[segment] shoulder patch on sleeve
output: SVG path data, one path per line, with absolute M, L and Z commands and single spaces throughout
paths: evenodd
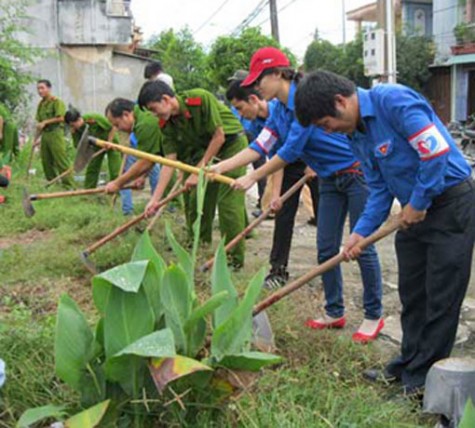
M 185 104 L 189 106 L 198 106 L 202 105 L 202 98 L 200 97 L 190 97 L 185 99 Z
M 432 124 L 427 126 L 420 131 L 409 138 L 409 142 L 414 149 L 418 153 L 421 160 L 428 160 L 444 154 L 450 150 L 449 144 L 441 133 L 434 124 Z
M 270 129 L 266 127 L 265 126 L 259 134 L 255 141 L 263 151 L 267 154 L 272 148 L 277 141 L 278 137 L 273 130 Z
M 159 126 L 161 129 L 165 127 L 167 123 L 167 121 L 163 119 L 159 119 Z

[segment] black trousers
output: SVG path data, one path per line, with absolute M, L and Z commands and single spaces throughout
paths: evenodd
M 281 209 L 276 215 L 275 220 L 275 227 L 273 237 L 273 243 L 270 258 L 271 269 L 276 269 L 280 267 L 286 267 L 288 263 L 295 219 L 298 208 L 301 189 L 299 189 L 292 197 L 287 200 Z M 303 177 L 306 165 L 303 161 L 298 161 L 288 165 L 284 169 L 284 173 L 281 191 L 281 195 L 285 192 Z M 315 218 L 317 218 L 319 193 L 318 188 L 318 178 L 315 178 L 307 183 L 311 193 Z
M 433 363 L 449 356 L 455 341 L 461 306 L 470 279 L 472 255 L 475 238 L 475 187 L 472 183 L 467 186 L 467 191 L 439 204 L 435 200 L 424 221 L 405 231 L 399 231 L 396 236 L 396 249 L 399 271 L 399 294 L 402 305 L 401 322 L 403 334 L 401 350 L 401 354 L 386 367 L 389 372 L 401 378 L 404 385 L 411 388 L 424 385 L 427 372 Z
M 258 208 L 261 208 L 261 204 L 263 196 L 265 192 L 267 181 L 266 177 L 257 182 L 258 190 L 258 202 L 257 204 Z M 266 158 L 262 155 L 259 159 L 252 163 L 254 170 L 256 170 L 262 166 L 266 163 Z

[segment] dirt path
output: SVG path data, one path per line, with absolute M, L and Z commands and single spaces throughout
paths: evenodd
M 383 354 L 391 354 L 396 352 L 399 346 L 401 335 L 399 322 L 400 306 L 397 288 L 398 271 L 394 247 L 394 235 L 377 244 L 383 275 L 384 294 L 383 298 L 386 326 L 378 343 Z M 307 224 L 308 215 L 302 206 L 297 216 L 293 238 L 289 266 L 291 279 L 296 279 L 316 264 L 316 251 L 315 247 L 317 229 Z M 362 295 L 362 288 L 359 269 L 357 263 L 347 263 L 343 265 L 345 303 L 349 324 L 345 334 L 351 335 L 363 318 Z M 473 261 L 472 276 L 463 309 L 458 334 L 457 345 L 454 353 L 461 355 L 470 355 L 475 356 L 475 260 Z M 261 266 L 268 261 L 271 246 L 274 221 L 265 221 L 258 227 L 256 239 L 247 240 L 247 260 L 252 260 L 249 264 Z M 299 300 L 299 313 L 295 315 L 301 318 L 303 323 L 309 317 L 321 314 L 323 310 L 324 300 L 321 284 L 321 280 L 317 278 L 313 282 L 312 287 L 305 286 L 292 297 Z M 256 200 L 251 196 L 248 200 L 249 212 L 251 212 Z M 345 236 L 349 232 L 347 225 Z

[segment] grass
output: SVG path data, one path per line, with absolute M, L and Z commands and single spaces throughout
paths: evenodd
M 78 397 L 54 376 L 54 328 L 57 299 L 64 292 L 68 292 L 92 320 L 96 315 L 91 305 L 90 276 L 79 261 L 79 252 L 124 221 L 121 213 L 111 211 L 108 198 L 88 197 L 36 202 L 37 214 L 31 219 L 25 218 L 21 207 L 22 188 L 25 183 L 21 164 L 16 167 L 13 185 L 8 191 L 8 204 L 0 207 L 0 357 L 7 362 L 7 383 L 0 391 L 0 427 L 11 427 L 26 408 L 51 404 L 66 404 L 71 411 L 78 410 Z M 302 305 L 308 305 L 308 290 L 303 290 L 268 310 L 277 339 L 277 353 L 285 357 L 285 363 L 276 369 L 264 371 L 255 384 L 226 405 L 211 408 L 195 406 L 190 403 L 186 413 L 173 406 L 162 408 L 162 413 L 150 422 L 150 426 L 231 427 L 305 427 L 373 428 L 433 426 L 433 420 L 425 418 L 412 402 L 391 399 L 397 391 L 367 384 L 361 380 L 361 369 L 381 363 L 379 353 L 371 346 L 356 346 L 343 334 L 310 332 L 301 326 Z M 98 250 L 91 258 L 101 271 L 128 260 L 139 235 L 135 230 Z M 253 257 L 244 271 L 234 274 L 235 281 L 242 287 L 266 261 Z M 164 240 L 163 219 L 151 235 L 157 248 L 165 259 L 170 260 L 171 255 Z M 178 213 L 168 216 L 178 237 L 184 239 L 182 216 Z M 29 187 L 34 191 L 43 191 L 41 176 L 30 179 Z M 199 273 L 198 278 L 206 288 L 207 276 Z M 204 261 L 211 249 L 205 249 L 199 257 Z

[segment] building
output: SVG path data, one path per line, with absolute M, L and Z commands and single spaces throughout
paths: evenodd
M 439 114 L 446 123 L 453 120 L 465 121 L 468 115 L 475 113 L 475 0 L 433 0 L 433 20 L 434 24 L 433 35 L 436 46 L 436 56 L 431 69 L 433 76 L 431 84 L 434 103 Z
M 120 0 L 33 0 L 27 10 L 26 26 L 30 32 L 20 34 L 19 38 L 30 45 L 42 49 L 45 55 L 34 65 L 33 72 L 36 77 L 50 79 L 55 93 L 67 103 L 71 104 L 84 112 L 88 111 L 103 112 L 105 107 L 112 97 L 121 96 L 129 98 L 135 98 L 143 81 L 143 68 L 151 51 L 136 48 L 140 35 L 133 23 L 133 17 L 130 10 L 130 1 Z M 32 94 L 31 114 L 33 117 L 38 98 L 34 84 L 29 89 Z

